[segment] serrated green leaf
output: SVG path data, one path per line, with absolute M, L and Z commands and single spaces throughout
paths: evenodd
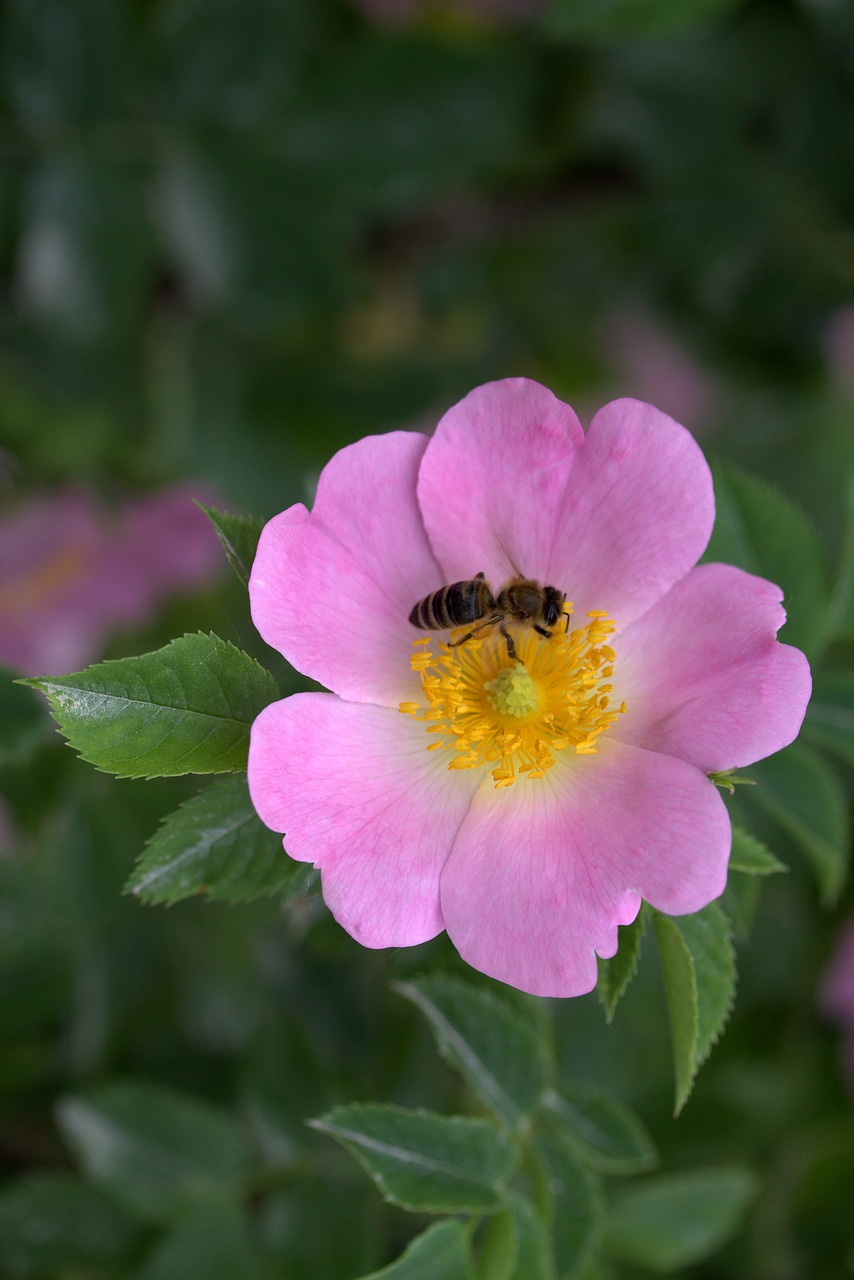
M 467 1234 L 461 1223 L 454 1220 L 446 1220 L 431 1225 L 426 1231 L 412 1241 L 401 1256 L 387 1267 L 362 1278 L 362 1280 L 473 1280 Z
M 678 1115 L 690 1094 L 696 1074 L 716 1041 L 732 1007 L 736 981 L 735 958 L 728 920 L 715 903 L 695 915 L 673 918 L 655 912 L 654 919 L 664 978 L 670 1024 L 676 1085 L 675 1114 Z
M 836 754 L 854 768 L 854 673 L 848 671 L 819 674 L 814 677 L 812 697 L 808 707 L 802 732 L 805 739 L 811 743 Z
M 257 548 L 258 541 L 265 522 L 259 517 L 229 514 L 197 502 L 197 504 L 213 524 L 230 564 L 243 584 L 247 586 Z
M 125 889 L 146 902 L 172 904 L 191 895 L 204 894 L 212 900 L 243 902 L 259 897 L 286 893 L 305 872 L 304 865 L 289 859 L 283 850 L 281 836 L 269 830 L 259 819 L 250 800 L 245 777 L 219 779 L 168 815 L 148 843 Z
M 742 828 L 733 823 L 732 834 L 732 846 L 728 870 L 741 872 L 753 876 L 764 876 L 788 871 L 787 867 L 760 841 Z
M 336 1108 L 309 1124 L 339 1141 L 362 1164 L 387 1200 L 409 1210 L 437 1213 L 493 1213 L 503 1206 L 503 1186 L 517 1163 L 517 1149 L 507 1134 L 488 1121 L 459 1116 L 449 1117 L 423 1111 L 411 1111 L 390 1105 L 355 1104 Z
M 600 960 L 597 993 L 605 1010 L 607 1023 L 611 1022 L 618 1003 L 636 974 L 642 942 L 646 926 L 646 909 L 643 903 L 633 924 L 618 927 L 618 949 L 616 955 L 610 959 Z
M 253 1241 L 244 1212 L 237 1205 L 217 1203 L 194 1206 L 186 1218 L 158 1243 L 140 1271 L 134 1273 L 135 1280 L 209 1280 L 215 1277 L 231 1280 L 260 1280 L 268 1273 L 263 1267 L 260 1253 Z
M 23 1182 L 7 1185 L 0 1197 L 0 1267 L 4 1276 L 34 1277 L 71 1268 L 119 1268 L 130 1261 L 139 1244 L 140 1228 L 117 1203 L 92 1184 L 70 1174 L 47 1174 L 33 1177 Z
M 491 992 L 455 978 L 437 976 L 397 984 L 396 989 L 413 1002 L 427 1018 L 436 1037 L 439 1053 L 453 1067 L 460 1071 L 481 1100 L 497 1118 L 512 1128 L 518 1128 L 537 1105 L 551 1077 L 550 1055 L 543 1041 L 540 1027 L 526 1021 L 516 1007 Z
M 589 1261 L 601 1235 L 604 1213 L 601 1187 L 596 1177 L 578 1161 L 565 1145 L 548 1138 L 538 1138 L 534 1147 L 547 1168 L 551 1207 L 551 1230 L 554 1252 L 555 1269 L 558 1280 L 577 1280 Z
M 226 1112 L 153 1084 L 121 1082 L 61 1101 L 56 1114 L 59 1127 L 89 1176 L 129 1209 L 146 1220 L 170 1221 L 183 1205 L 194 1204 L 207 1197 L 218 1200 L 239 1193 L 248 1169 L 248 1152 L 238 1129 Z
M 759 875 L 736 873 L 729 876 L 724 893 L 718 901 L 722 909 L 732 924 L 734 936 L 745 941 L 749 936 L 760 900 L 761 882 Z
M 0 666 L 0 766 L 18 763 L 24 760 L 47 734 L 50 722 L 45 714 L 43 704 L 17 682 L 18 674 Z
M 807 858 L 815 874 L 825 905 L 832 906 L 837 900 L 846 876 L 850 846 L 850 819 L 845 791 L 835 773 L 816 752 L 801 744 L 794 744 L 782 752 L 752 766 L 751 771 L 759 785 L 749 793 L 750 802 L 759 805 L 795 839 Z
M 563 1083 L 559 1091 L 551 1091 L 546 1098 L 546 1112 L 553 1138 L 569 1145 L 581 1159 L 600 1172 L 608 1174 L 630 1174 L 648 1171 L 658 1163 L 658 1155 L 647 1130 L 633 1112 L 615 1099 L 586 1085 Z
M 780 639 L 815 655 L 824 641 L 830 595 L 828 566 L 814 527 L 802 510 L 786 496 L 765 481 L 734 469 L 714 466 L 716 523 L 704 560 L 730 563 L 770 580 L 782 588 L 788 619 L 780 634 Z
M 38 678 L 22 682 L 44 691 L 61 732 L 81 757 L 101 770 L 128 778 L 239 771 L 246 767 L 250 726 L 259 712 L 280 695 L 273 677 L 245 652 L 211 634 L 194 633 L 175 640 L 161 649 L 137 658 L 107 661 L 66 676 Z
M 714 1252 L 734 1233 L 749 1201 L 756 1192 L 756 1180 L 750 1172 L 740 1169 L 717 1169 L 683 1172 L 679 1174 L 649 1179 L 617 1196 L 610 1208 L 604 1246 L 614 1258 L 661 1273 L 670 1273 L 699 1261 Z

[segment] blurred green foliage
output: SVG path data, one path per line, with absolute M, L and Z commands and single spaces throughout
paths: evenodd
M 720 1221 L 757 1175 L 758 1190 L 739 1235 L 713 1258 L 672 1254 L 697 1280 L 835 1280 L 850 1263 L 854 1121 L 837 1060 L 837 1036 L 819 1017 L 816 991 L 838 922 L 853 904 L 844 880 L 852 789 L 854 598 L 854 341 L 834 346 L 834 322 L 854 301 L 854 13 L 847 0 L 549 0 L 510 22 L 484 4 L 424 3 L 408 21 L 378 25 L 345 0 L 5 0 L 0 16 L 0 463 L 0 499 L 74 480 L 114 495 L 187 475 L 214 483 L 232 509 L 268 516 L 307 495 L 332 450 L 367 432 L 430 423 L 477 381 L 524 372 L 586 411 L 613 394 L 637 394 L 684 418 L 719 462 L 715 554 L 782 581 L 792 613 L 791 637 L 824 664 L 802 748 L 765 767 L 763 785 L 732 797 L 732 813 L 792 869 L 787 876 L 734 876 L 725 901 L 739 951 L 740 986 L 730 1024 L 675 1123 L 663 983 L 647 933 L 636 977 L 608 1028 L 595 998 L 553 1004 L 559 1072 L 576 1090 L 598 1086 L 640 1113 L 662 1158 L 658 1182 L 605 1191 L 610 1219 L 565 1150 L 541 1153 L 592 1207 L 565 1231 L 598 1222 L 613 1260 L 584 1276 L 630 1280 L 668 1267 L 665 1230 L 638 1235 L 654 1213 L 677 1223 L 686 1212 L 664 1176 L 703 1166 L 678 1194 L 708 1199 L 708 1178 L 721 1180 Z M 0 884 L 0 1274 L 14 1280 L 350 1280 L 399 1256 L 419 1225 L 382 1201 L 351 1160 L 304 1122 L 355 1099 L 446 1112 L 482 1110 L 469 1079 L 438 1064 L 424 1019 L 389 984 L 458 965 L 445 940 L 395 955 L 365 953 L 327 918 L 314 883 L 285 905 L 193 902 L 147 909 L 121 892 L 144 843 L 190 791 L 183 781 L 119 782 L 101 777 L 63 748 L 37 707 L 6 686 L 0 702 L 0 788 L 10 822 Z M 202 601 L 177 605 L 142 635 L 117 637 L 112 657 L 154 648 L 184 630 L 212 629 L 266 661 L 288 693 L 295 678 L 253 635 L 237 580 Z M 628 313 L 666 340 L 693 393 L 677 404 L 673 371 L 639 340 L 632 359 L 614 324 Z M 484 1278 L 506 1230 L 536 1257 L 525 1201 L 514 1201 L 481 1243 Z M 440 1223 L 429 1252 L 455 1275 L 463 1264 L 462 1230 Z

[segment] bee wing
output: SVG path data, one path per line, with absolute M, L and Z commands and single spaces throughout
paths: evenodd
M 511 556 L 497 532 L 493 528 L 493 538 L 503 560 L 506 562 L 509 572 L 508 576 L 523 578 L 526 576 L 520 569 Z

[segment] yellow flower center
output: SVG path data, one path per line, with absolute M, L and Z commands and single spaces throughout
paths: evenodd
M 0 579 L 0 613 L 16 615 L 20 612 L 37 610 L 48 605 L 59 590 L 68 583 L 82 576 L 87 566 L 86 548 L 73 543 L 59 550 L 33 569 L 19 577 Z
M 433 736 L 426 749 L 453 751 L 448 769 L 471 769 L 490 763 L 496 788 L 510 787 L 520 775 L 541 779 L 556 762 L 556 753 L 567 748 L 584 755 L 596 754 L 596 741 L 625 709 L 625 702 L 612 710 L 609 705 L 616 654 L 607 642 L 616 625 L 603 611 L 591 611 L 587 625 L 565 634 L 560 627 L 548 638 L 541 638 L 530 626 L 513 631 L 518 660 L 511 660 L 506 642 L 497 631 L 486 638 L 475 638 L 455 647 L 426 638 L 414 642 L 416 650 L 411 659 L 412 669 L 420 673 L 423 702 L 401 702 L 399 710 L 425 722 L 426 733 Z M 463 636 L 463 630 L 454 633 L 453 639 Z

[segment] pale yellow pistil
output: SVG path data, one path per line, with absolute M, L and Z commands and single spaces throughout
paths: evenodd
M 436 735 L 426 749 L 453 751 L 448 769 L 471 769 L 491 763 L 496 788 L 511 786 L 521 774 L 540 779 L 556 763 L 556 753 L 567 748 L 578 754 L 595 754 L 597 738 L 625 711 L 625 703 L 612 710 L 609 705 L 616 654 L 606 642 L 616 625 L 603 611 L 592 611 L 586 626 L 564 633 L 559 627 L 550 638 L 542 638 L 529 627 L 513 631 L 518 660 L 511 660 L 501 634 L 473 639 L 455 647 L 437 641 L 437 654 L 432 653 L 430 637 L 416 641 L 411 667 L 420 673 L 423 701 L 400 703 L 400 711 L 424 721 L 427 734 Z

